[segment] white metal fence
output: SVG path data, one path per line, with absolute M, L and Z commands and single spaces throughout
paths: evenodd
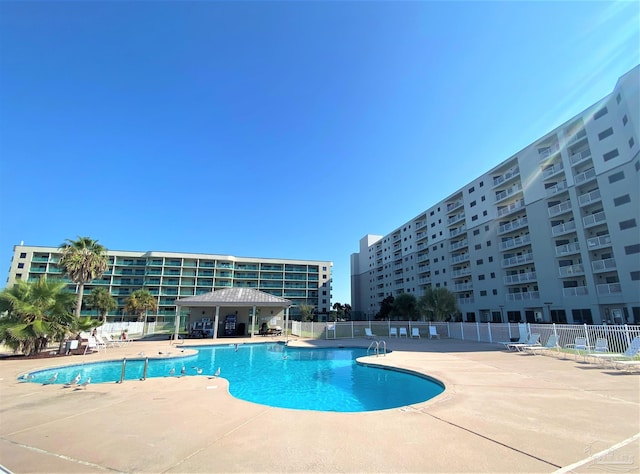
M 400 321 L 361 321 L 339 322 L 307 322 L 291 321 L 291 334 L 300 337 L 334 339 L 343 339 L 365 337 L 365 328 L 370 328 L 372 333 L 380 338 L 388 338 L 392 327 L 399 329 L 403 327 L 407 329 L 407 335 L 411 336 L 412 328 L 418 328 L 421 337 L 429 338 L 429 326 L 435 326 L 440 337 L 444 337 L 479 342 L 500 343 L 519 339 L 521 331 L 540 334 L 540 342 L 544 345 L 550 335 L 557 335 L 560 347 L 575 343 L 576 337 L 586 337 L 588 345 L 594 346 L 598 338 L 607 339 L 609 352 L 624 352 L 634 337 L 640 337 L 640 325 L 591 325 L 512 323 L 446 322 Z

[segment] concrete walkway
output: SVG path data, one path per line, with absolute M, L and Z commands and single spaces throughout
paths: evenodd
M 496 345 L 450 340 L 393 340 L 386 340 L 391 353 L 384 357 L 366 357 L 365 361 L 408 369 L 436 377 L 446 385 L 445 393 L 430 401 L 398 409 L 360 413 L 325 413 L 272 408 L 235 399 L 228 394 L 226 380 L 199 376 L 128 381 L 122 384 L 96 384 L 83 391 L 16 381 L 20 373 L 50 366 L 136 356 L 141 350 L 150 355 L 170 348 L 170 341 L 147 342 L 135 341 L 127 347 L 109 349 L 106 353 L 41 360 L 0 360 L 0 464 L 13 473 L 145 472 L 150 473 L 259 472 L 529 472 L 640 472 L 640 376 L 556 356 L 538 356 L 504 352 Z M 293 341 L 291 345 L 369 345 L 365 339 L 329 341 Z M 251 342 L 267 342 L 262 337 Z

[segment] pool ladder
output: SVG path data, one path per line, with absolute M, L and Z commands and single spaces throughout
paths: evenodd
M 370 344 L 367 350 L 367 354 L 368 356 L 370 352 L 375 353 L 376 357 L 380 356 L 381 355 L 386 356 L 386 341 L 382 340 L 375 340 L 370 343 Z

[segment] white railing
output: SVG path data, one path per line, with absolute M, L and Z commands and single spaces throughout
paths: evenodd
M 596 286 L 598 296 L 599 295 L 605 295 L 618 294 L 622 292 L 621 285 L 620 283 L 614 283 L 610 284 L 600 284 Z
M 365 328 L 369 328 L 374 335 L 381 339 L 388 339 L 391 328 L 407 328 L 407 333 L 411 334 L 413 328 L 417 328 L 422 338 L 428 338 L 430 326 L 434 326 L 441 338 L 450 338 L 473 342 L 502 343 L 518 339 L 523 331 L 529 334 L 534 333 L 540 334 L 540 341 L 543 346 L 551 335 L 555 335 L 561 348 L 574 344 L 577 337 L 586 337 L 588 345 L 593 346 L 598 338 L 605 338 L 608 342 L 608 351 L 616 353 L 623 353 L 635 337 L 640 337 L 640 325 L 599 325 L 544 323 L 503 323 L 481 322 L 438 322 L 398 320 L 388 321 L 309 322 L 291 321 L 291 334 L 300 337 L 323 339 L 365 338 Z
M 590 250 L 595 249 L 600 247 L 609 246 L 611 245 L 611 239 L 609 234 L 604 235 L 587 239 L 587 245 Z
M 563 296 L 571 297 L 572 296 L 583 296 L 588 294 L 588 291 L 586 286 L 576 286 L 578 287 L 573 287 L 563 288 Z
M 463 205 L 463 201 L 462 200 L 458 200 L 450 204 L 449 202 L 447 205 L 447 212 L 449 212 L 458 208 L 462 206 Z
M 499 245 L 499 249 L 502 251 L 526 245 L 531 242 L 531 238 L 529 234 L 519 237 L 502 241 Z
M 450 261 L 451 264 L 453 264 L 468 260 L 470 259 L 469 253 L 464 253 L 466 254 L 457 255 L 452 257 Z
M 530 292 L 510 293 L 506 294 L 506 302 L 517 301 L 522 301 L 539 300 L 540 296 L 538 291 L 528 291 Z
M 586 132 L 584 129 L 580 129 L 575 133 L 569 136 L 568 141 L 567 139 L 567 144 L 571 144 L 576 142 L 586 137 Z
M 520 255 L 505 259 L 502 262 L 502 267 L 508 267 L 517 265 L 521 265 L 533 262 L 534 258 L 532 253 L 528 253 L 526 254 Z
M 584 268 L 582 264 L 573 264 L 575 265 L 571 265 L 559 267 L 559 276 L 561 277 L 565 277 L 572 276 L 576 274 L 583 274 L 584 272 Z
M 498 209 L 497 216 L 500 217 L 509 214 L 518 210 L 525 207 L 525 205 L 524 200 L 520 200 L 516 202 L 504 207 Z
M 516 168 L 511 169 L 502 175 L 494 178 L 493 181 L 493 187 L 500 185 L 500 184 L 509 179 L 520 174 L 520 171 L 518 166 L 514 167 Z
M 470 266 L 465 268 L 454 270 L 451 274 L 451 278 L 454 278 L 466 276 L 471 274 L 471 270 Z
M 560 162 L 546 168 L 542 171 L 543 180 L 544 179 L 548 178 L 563 170 L 564 168 L 562 163 Z
M 614 258 L 608 258 L 610 259 L 605 259 L 592 262 L 592 268 L 594 272 L 599 272 L 603 271 L 616 269 L 616 262 Z
M 552 217 L 566 212 L 571 210 L 572 208 L 571 202 L 572 201 L 568 200 L 548 208 L 548 211 L 549 217 Z
M 601 211 L 591 215 L 583 217 L 583 223 L 585 227 L 588 227 L 596 224 L 602 222 L 606 221 L 606 217 L 604 211 Z
M 552 234 L 555 235 L 559 235 L 576 229 L 576 225 L 574 221 L 570 221 L 565 223 L 556 225 L 552 227 Z
M 508 232 L 519 229 L 528 225 L 528 220 L 526 216 L 520 218 L 515 221 L 503 224 L 498 227 L 497 233 L 500 234 Z
M 495 202 L 498 202 L 522 190 L 522 185 L 519 183 L 517 183 L 505 190 L 496 193 L 495 198 Z
M 596 173 L 594 168 L 591 168 L 587 170 L 574 176 L 574 181 L 575 185 L 578 185 L 582 183 L 590 180 L 596 177 Z
M 527 272 L 525 273 L 520 273 L 503 277 L 504 283 L 506 285 L 525 283 L 529 282 L 536 281 L 536 272 Z
M 599 189 L 597 189 L 579 196 L 578 198 L 580 206 L 583 206 L 593 202 L 601 200 L 601 194 Z
M 580 245 L 579 242 L 573 242 L 573 243 L 557 246 L 555 248 L 556 256 L 562 256 L 572 254 L 579 253 L 580 249 Z
M 543 160 L 552 155 L 560 151 L 559 143 L 555 143 L 547 147 L 542 148 L 538 150 L 539 156 L 539 160 Z
M 450 244 L 450 249 L 448 250 L 452 251 L 468 246 L 468 241 L 467 239 L 463 239 L 463 240 L 456 242 Z
M 547 196 L 551 196 L 556 194 L 567 189 L 568 189 L 568 185 L 566 181 L 563 181 L 547 188 L 546 189 L 546 194 Z
M 571 164 L 576 164 L 590 157 L 591 157 L 591 150 L 587 148 L 587 149 L 583 150 L 572 155 L 570 157 Z
M 463 233 L 464 232 L 466 232 L 466 225 L 465 227 L 464 225 L 460 227 L 455 229 L 450 230 L 450 238 L 454 237 Z
M 464 219 L 465 217 L 465 213 L 463 212 L 448 218 L 447 223 L 449 225 L 454 224 L 454 223 Z

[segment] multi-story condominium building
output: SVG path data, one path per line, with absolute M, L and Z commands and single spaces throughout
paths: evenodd
M 377 313 L 383 298 L 409 292 L 419 298 L 427 287 L 445 287 L 455 294 L 463 321 L 545 321 L 583 323 L 640 323 L 640 167 L 639 66 L 622 76 L 611 94 L 489 171 L 386 235 L 367 235 L 360 240 L 359 252 L 351 256 L 352 308 L 370 317 Z
M 176 317 L 175 299 L 208 293 L 218 289 L 233 287 L 253 288 L 275 296 L 286 298 L 292 302 L 291 314 L 294 318 L 299 313 L 298 305 L 313 305 L 318 313 L 327 313 L 331 306 L 331 279 L 332 261 L 292 260 L 268 258 L 250 258 L 208 254 L 194 254 L 188 253 L 119 251 L 107 250 L 109 266 L 102 276 L 85 286 L 84 295 L 89 294 L 94 287 L 106 287 L 117 300 L 118 309 L 110 315 L 123 315 L 127 297 L 135 290 L 144 288 L 157 298 L 158 307 L 157 316 Z M 45 275 L 49 278 L 66 278 L 58 264 L 61 253 L 60 248 L 15 245 L 7 285 L 12 286 L 17 279 L 33 281 Z M 82 313 L 88 315 L 97 314 L 86 306 L 85 299 Z M 75 284 L 66 279 L 73 288 Z

